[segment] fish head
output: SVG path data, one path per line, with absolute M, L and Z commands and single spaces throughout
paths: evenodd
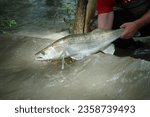
M 50 47 L 46 48 L 42 50 L 35 54 L 35 59 L 38 60 L 42 61 L 45 60 L 53 60 L 60 59 L 63 53 L 63 51 L 59 49 L 53 47 Z

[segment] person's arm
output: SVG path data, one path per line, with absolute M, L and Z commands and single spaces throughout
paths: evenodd
M 148 12 L 142 17 L 135 21 L 136 24 L 137 22 L 137 24 L 140 28 L 144 26 L 145 25 L 150 23 L 150 10 L 148 10 Z
M 123 24 L 124 25 L 120 25 L 122 26 L 120 27 L 125 29 L 121 36 L 121 38 L 126 39 L 132 38 L 140 28 L 150 23 L 150 10 L 140 18 L 132 22 L 128 22 Z
M 113 12 L 103 13 L 98 15 L 98 28 L 105 29 L 103 30 L 108 30 L 112 28 L 114 17 L 114 12 L 112 11 Z

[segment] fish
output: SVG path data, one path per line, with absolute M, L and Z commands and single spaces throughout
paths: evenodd
M 95 30 L 89 33 L 83 34 L 75 34 L 67 36 L 57 40 L 40 51 L 35 54 L 35 59 L 38 60 L 42 61 L 45 60 L 56 60 L 61 59 L 61 60 L 65 58 L 70 57 L 73 59 L 78 60 L 82 59 L 85 57 L 98 52 L 101 51 L 105 53 L 109 53 L 108 50 L 110 50 L 114 52 L 114 47 L 112 44 L 112 42 L 119 38 L 121 34 L 123 31 L 123 29 L 109 30 L 95 29 Z

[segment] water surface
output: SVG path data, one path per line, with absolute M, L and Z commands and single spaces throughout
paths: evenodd
M 0 77 L 0 99 L 150 99 L 150 62 L 145 60 L 130 58 L 132 57 L 116 57 L 116 56 L 99 53 L 85 58 L 85 59 L 79 61 L 75 61 L 71 63 L 65 64 L 65 68 L 63 71 L 61 68 L 61 61 L 55 61 L 51 62 L 45 61 L 46 62 L 37 61 L 33 58 L 35 53 L 51 43 L 53 42 L 48 39 L 44 39 L 27 37 L 17 36 L 12 36 L 8 37 L 1 37 L 0 40 Z

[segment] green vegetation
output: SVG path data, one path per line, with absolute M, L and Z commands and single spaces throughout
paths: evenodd
M 63 2 L 62 7 L 66 10 L 66 14 L 67 12 L 65 19 L 64 17 L 64 21 L 68 24 L 69 24 L 69 31 L 72 32 L 73 30 L 73 25 L 75 17 L 76 9 L 76 1 L 70 0 L 65 0 L 65 2 Z
M 16 21 L 13 19 L 8 15 L 10 5 L 11 6 L 16 7 L 14 5 L 18 4 L 15 2 L 18 0 L 12 0 L 14 1 L 8 0 L 0 0 L 0 35 L 2 33 L 3 34 L 9 31 L 10 31 L 11 28 L 16 25 Z
M 76 8 L 74 2 L 71 1 L 73 0 L 66 0 L 63 4 L 63 9 L 64 7 L 67 11 L 68 16 L 75 15 L 75 10 Z
M 9 20 L 0 20 L 0 33 L 6 33 L 6 31 L 10 29 L 14 26 L 16 25 L 16 21 L 11 19 L 7 19 Z
M 76 9 L 76 5 L 78 0 L 60 0 L 62 1 L 58 0 L 46 0 L 46 4 L 51 7 L 53 7 L 53 12 L 51 12 L 51 11 L 47 13 L 47 14 L 50 19 L 55 21 L 56 20 L 61 18 L 67 25 L 68 26 L 64 29 L 62 30 L 70 30 L 68 31 L 72 32 L 74 20 L 75 18 Z
M 55 7 L 58 6 L 56 7 L 63 5 L 61 3 L 63 2 L 60 0 L 46 0 L 46 4 L 51 7 L 53 7 L 51 6 Z

